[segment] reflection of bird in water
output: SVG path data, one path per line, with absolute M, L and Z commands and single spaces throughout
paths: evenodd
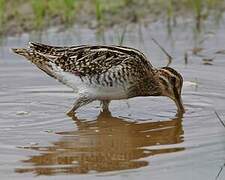
M 28 149 L 38 150 L 42 154 L 33 156 L 30 159 L 22 161 L 26 163 L 32 163 L 32 166 L 27 168 L 19 168 L 15 171 L 19 173 L 30 172 L 40 175 L 42 174 L 47 175 L 58 173 L 87 173 L 91 171 L 103 172 L 138 168 L 149 165 L 147 161 L 142 158 L 158 154 L 174 152 L 184 150 L 182 147 L 164 147 L 159 145 L 168 145 L 177 144 L 182 142 L 182 136 L 183 132 L 182 128 L 181 119 L 177 118 L 171 120 L 154 122 L 146 122 L 138 123 L 124 120 L 124 119 L 111 116 L 110 112 L 104 110 L 95 121 L 80 120 L 73 115 L 73 119 L 77 126 L 77 130 L 69 132 L 63 132 L 57 133 L 63 136 L 58 142 L 54 142 L 52 146 L 46 147 L 28 147 Z M 160 148 L 150 148 L 155 145 Z
M 184 108 L 182 103 L 181 94 L 183 79 L 179 73 L 170 67 L 165 67 L 158 69 L 154 68 L 147 59 L 145 55 L 136 49 L 119 46 L 86 46 L 58 47 L 50 46 L 38 43 L 30 43 L 30 47 L 27 49 L 13 49 L 14 52 L 24 56 L 38 67 L 49 75 L 57 79 L 61 82 L 73 88 L 78 93 L 78 97 L 69 113 L 75 112 L 78 108 L 91 102 L 97 100 L 101 102 L 103 109 L 108 109 L 108 106 L 111 100 L 126 99 L 141 96 L 167 96 L 175 102 L 177 106 L 179 114 L 184 113 Z

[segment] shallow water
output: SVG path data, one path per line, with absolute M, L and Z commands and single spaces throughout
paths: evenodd
M 157 180 L 172 179 L 203 180 L 225 179 L 225 171 L 223 167 L 225 160 L 225 129 L 215 114 L 216 111 L 224 123 L 225 119 L 225 54 L 215 52 L 225 50 L 225 23 L 217 26 L 209 21 L 201 33 L 193 33 L 193 22 L 181 20 L 169 35 L 166 29 L 166 25 L 161 21 L 148 26 L 130 25 L 125 35 L 124 45 L 135 47 L 146 53 L 154 66 L 166 66 L 166 57 L 152 41 L 152 36 L 172 55 L 174 59 L 171 65 L 182 73 L 185 81 L 183 91 L 183 99 L 186 111 L 183 118 L 177 118 L 175 105 L 168 99 L 163 97 L 155 98 L 135 98 L 124 101 L 113 101 L 110 107 L 110 112 L 100 112 L 99 103 L 93 103 L 79 110 L 77 117 L 68 117 L 65 113 L 73 103 L 75 96 L 71 90 L 40 71 L 21 57 L 12 54 L 9 48 L 26 46 L 29 40 L 40 41 L 50 44 L 64 45 L 81 44 L 117 44 L 124 29 L 115 28 L 104 33 L 97 33 L 93 30 L 89 30 L 76 27 L 72 30 L 64 32 L 57 32 L 54 28 L 40 35 L 34 34 L 25 34 L 20 37 L 8 38 L 3 41 L 0 56 L 0 167 L 1 179 L 86 179 L 150 179 Z M 203 59 L 212 59 L 211 65 L 205 65 Z M 192 50 L 197 51 L 196 47 L 204 49 L 193 55 Z M 186 51 L 188 55 L 187 65 L 185 64 L 184 57 Z

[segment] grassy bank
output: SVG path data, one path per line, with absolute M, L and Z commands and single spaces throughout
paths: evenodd
M 196 21 L 196 27 L 199 28 L 202 21 L 211 15 L 215 17 L 218 22 L 225 8 L 225 0 L 15 0 L 0 0 L 0 35 L 7 34 L 14 35 L 20 33 L 35 30 L 40 30 L 57 25 L 61 25 L 65 27 L 75 24 L 87 25 L 91 28 L 108 27 L 112 26 L 116 24 L 121 24 L 133 22 L 147 22 L 156 20 L 163 17 L 168 23 L 170 25 L 176 24 L 176 19 L 178 16 L 191 17 Z

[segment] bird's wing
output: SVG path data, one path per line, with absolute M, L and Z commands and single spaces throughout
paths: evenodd
M 145 69 L 151 70 L 152 66 L 143 53 L 135 49 L 126 47 L 118 46 L 90 46 L 86 45 L 78 46 L 64 47 L 60 47 L 50 46 L 38 43 L 30 43 L 30 48 L 36 52 L 51 59 L 58 66 L 66 72 L 69 72 L 81 76 L 91 76 L 97 74 L 101 74 L 106 72 L 110 69 L 119 66 L 119 65 L 128 66 L 138 70 L 141 66 Z

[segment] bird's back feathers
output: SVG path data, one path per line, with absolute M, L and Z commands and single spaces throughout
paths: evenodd
M 150 93 L 154 94 L 156 90 L 154 88 L 156 83 L 153 77 L 155 72 L 155 70 L 142 52 L 135 49 L 121 46 L 90 46 L 86 45 L 66 47 L 60 47 L 52 46 L 31 42 L 29 49 L 16 49 L 15 52 L 24 56 L 38 67 L 51 76 L 54 77 L 65 84 L 69 85 L 68 80 L 65 78 L 66 74 L 71 77 L 76 76 L 83 82 L 83 84 L 101 87 L 113 87 L 111 88 L 119 87 L 120 89 L 124 88 L 125 91 L 128 91 L 129 96 L 144 95 L 142 92 L 148 91 Z M 148 90 L 152 88 L 152 92 Z

